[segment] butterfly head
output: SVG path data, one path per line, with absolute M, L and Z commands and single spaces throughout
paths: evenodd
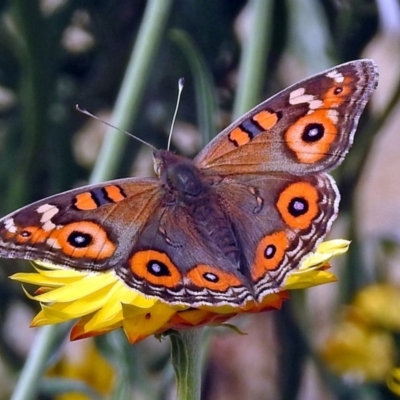
M 196 196 L 198 196 L 202 190 L 204 190 L 201 173 L 191 160 L 185 158 L 177 155 L 167 150 L 159 150 L 153 153 L 154 165 L 155 172 L 160 178 L 171 190 L 175 191 L 185 198 Z

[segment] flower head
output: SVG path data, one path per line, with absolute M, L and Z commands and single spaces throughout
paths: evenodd
M 103 272 L 92 272 L 67 269 L 61 266 L 39 262 L 34 263 L 36 273 L 18 273 L 12 276 L 14 280 L 39 286 L 34 296 L 26 295 L 41 304 L 41 310 L 34 318 L 31 325 L 36 326 L 59 323 L 72 320 L 78 320 L 71 332 L 71 340 L 99 335 L 121 327 L 132 344 L 151 335 L 164 332 L 169 329 L 181 329 L 208 324 L 220 324 L 239 314 L 251 312 L 251 313 L 279 309 L 283 301 L 288 298 L 287 290 L 303 288 L 336 281 L 336 277 L 328 271 L 330 258 L 347 251 L 349 243 L 341 239 L 321 244 L 314 253 L 307 258 L 298 269 L 289 274 L 279 292 L 267 295 L 261 303 L 249 302 L 241 307 L 227 306 L 203 306 L 195 308 L 181 305 L 169 305 L 155 298 L 150 298 L 127 286 L 111 271 Z
M 332 371 L 349 381 L 356 383 L 367 382 L 380 382 L 384 381 L 388 373 L 395 365 L 395 346 L 393 338 L 389 332 L 374 328 L 366 324 L 358 315 L 354 315 L 354 310 L 350 310 L 344 319 L 337 323 L 334 330 L 330 335 L 321 353 L 323 359 Z
M 339 375 L 353 381 L 364 382 L 386 382 L 391 390 L 400 395 L 400 368 L 396 368 L 396 344 L 393 334 L 400 332 L 400 320 L 398 311 L 400 303 L 400 288 L 387 284 L 374 284 L 361 289 L 355 296 L 351 304 L 347 307 L 330 333 L 321 351 L 321 356 L 332 371 Z

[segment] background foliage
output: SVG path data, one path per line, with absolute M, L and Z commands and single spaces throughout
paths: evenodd
M 396 398 L 386 385 L 385 378 L 394 366 L 400 365 L 396 298 L 387 299 L 380 291 L 366 297 L 382 312 L 394 307 L 387 320 L 370 330 L 371 320 L 354 328 L 352 323 L 360 318 L 354 302 L 362 289 L 378 282 L 395 291 L 399 283 L 400 201 L 399 169 L 400 149 L 398 137 L 400 78 L 400 7 L 397 0 L 258 0 L 176 1 L 165 9 L 165 23 L 157 49 L 151 56 L 151 65 L 133 85 L 144 88 L 134 120 L 128 124 L 129 114 L 122 127 L 160 148 L 165 148 L 176 99 L 178 77 L 185 76 L 186 83 L 173 138 L 173 150 L 191 157 L 201 148 L 202 134 L 221 130 L 237 115 L 291 83 L 336 64 L 363 57 L 374 58 L 380 67 L 380 86 L 368 110 L 364 113 L 353 149 L 336 175 L 342 194 L 341 216 L 334 229 L 335 234 L 352 240 L 351 252 L 338 270 L 340 281 L 335 287 L 316 288 L 294 297 L 282 312 L 245 318 L 236 322 L 249 336 L 239 336 L 229 332 L 210 330 L 208 355 L 204 364 L 204 399 L 380 399 Z M 125 70 L 141 28 L 146 7 L 153 2 L 124 0 L 10 0 L 0 2 L 0 215 L 5 214 L 25 204 L 87 182 L 98 153 L 105 129 L 102 124 L 77 112 L 73 105 L 78 104 L 108 120 L 120 89 Z M 38 399 L 125 398 L 173 399 L 174 382 L 166 342 L 158 343 L 153 337 L 131 348 L 121 334 L 117 332 L 97 340 L 66 346 L 59 340 L 44 379 L 38 383 Z M 28 328 L 35 305 L 24 297 L 20 287 L 7 279 L 8 274 L 29 268 L 26 263 L 0 261 L 0 400 L 9 398 L 28 352 L 32 350 L 34 332 Z M 151 152 L 134 140 L 127 140 L 106 173 L 111 177 L 152 174 Z M 360 350 L 351 343 L 343 347 L 332 335 L 343 325 L 342 334 L 349 338 L 358 329 Z M 263 7 L 256 24 L 251 24 L 252 7 Z M 61 393 L 72 388 L 85 391 L 87 397 Z M 249 59 L 249 37 L 254 38 L 258 48 Z M 242 71 L 247 62 L 251 75 L 251 87 Z M 363 369 L 370 365 L 381 368 L 375 375 Z M 363 342 L 362 338 L 374 338 L 377 331 L 382 335 L 375 341 Z M 344 363 L 331 362 L 332 342 L 336 359 Z M 350 373 L 346 366 L 355 364 L 357 368 Z M 381 343 L 390 343 L 382 351 Z M 252 57 L 262 57 L 261 64 Z M 121 133 L 108 131 L 107 136 Z

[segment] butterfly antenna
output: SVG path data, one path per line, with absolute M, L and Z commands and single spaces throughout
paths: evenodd
M 178 94 L 177 101 L 173 118 L 171 125 L 168 141 L 167 150 L 170 150 L 170 147 L 172 138 L 172 134 L 176 118 L 179 106 L 181 95 L 183 90 L 184 84 L 185 83 L 184 78 L 180 78 L 178 81 Z
M 76 104 L 76 109 L 83 114 L 87 115 L 101 122 L 106 125 L 126 134 L 136 140 L 145 145 L 149 147 L 154 151 L 158 151 L 157 150 L 154 146 L 140 138 L 136 136 L 131 133 L 117 127 L 107 122 L 91 113 L 82 107 L 80 105 Z

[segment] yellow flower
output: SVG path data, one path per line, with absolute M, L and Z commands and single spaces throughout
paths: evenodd
M 91 340 L 66 344 L 68 345 L 63 348 L 63 353 L 58 362 L 47 371 L 47 375 L 54 378 L 75 379 L 83 382 L 90 388 L 100 395 L 106 396 L 111 394 L 116 378 L 116 371 L 110 363 L 103 357 L 94 344 L 95 343 Z M 80 392 L 68 392 L 54 396 L 56 400 L 89 400 L 89 396 Z
M 169 329 L 181 329 L 208 324 L 220 324 L 236 315 L 246 312 L 260 312 L 280 308 L 283 301 L 288 298 L 287 290 L 303 288 L 336 281 L 336 277 L 328 271 L 330 258 L 347 250 L 349 242 L 341 240 L 334 241 L 322 243 L 313 254 L 304 261 L 299 269 L 290 273 L 285 281 L 281 291 L 266 296 L 261 303 L 249 302 L 242 307 L 224 306 L 213 307 L 205 306 L 194 308 L 183 306 L 171 306 L 157 299 L 146 297 L 139 292 L 128 287 L 110 271 L 104 272 L 91 272 L 66 269 L 60 266 L 38 262 L 34 263 L 37 273 L 18 273 L 12 276 L 14 280 L 39 286 L 35 296 L 27 295 L 41 304 L 41 310 L 31 322 L 33 327 L 79 319 L 71 332 L 71 340 L 99 335 L 121 327 L 132 344 L 153 334 L 161 333 Z
M 395 365 L 395 344 L 392 336 L 389 332 L 374 328 L 366 324 L 362 317 L 354 310 L 350 309 L 343 320 L 337 324 L 327 340 L 321 353 L 323 359 L 333 372 L 353 382 L 381 382 L 385 380 L 388 373 Z
M 371 285 L 359 291 L 353 302 L 353 305 L 369 324 L 391 331 L 400 332 L 400 315 L 399 311 L 400 305 L 400 288 L 389 284 L 374 284 L 376 285 Z
M 330 368 L 336 373 L 345 377 L 362 382 L 386 382 L 389 389 L 400 396 L 400 368 L 395 368 L 396 360 L 396 346 L 392 332 L 400 333 L 400 316 L 398 311 L 400 304 L 400 288 L 389 284 L 375 284 L 366 287 L 359 291 L 339 322 L 329 336 L 321 352 L 322 357 Z

